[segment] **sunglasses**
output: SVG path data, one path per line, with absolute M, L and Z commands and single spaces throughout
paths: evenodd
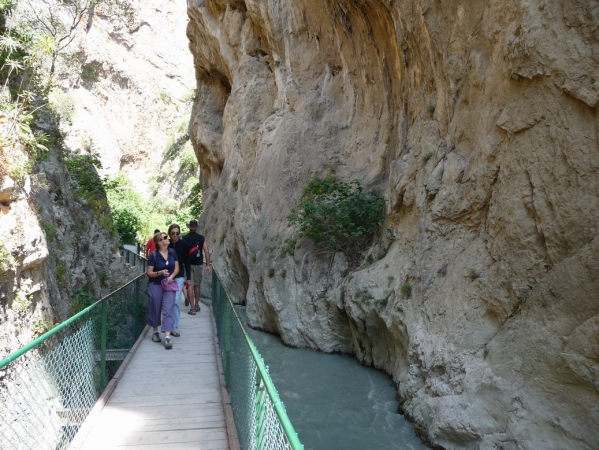
M 169 234 L 174 235 L 180 235 L 180 232 L 172 232 Z
M 163 235 L 162 237 L 162 241 L 163 240 L 169 239 L 167 235 Z

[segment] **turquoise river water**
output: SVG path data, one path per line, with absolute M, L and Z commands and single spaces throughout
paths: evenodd
M 307 450 L 415 450 L 428 449 L 415 434 L 411 425 L 399 414 L 395 388 L 389 376 L 377 370 L 360 365 L 354 357 L 337 354 L 326 354 L 304 349 L 297 349 L 284 346 L 278 337 L 246 327 L 269 368 L 270 374 L 301 441 Z

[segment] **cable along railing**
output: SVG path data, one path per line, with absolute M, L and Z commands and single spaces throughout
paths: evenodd
M 144 274 L 92 304 L 21 349 L 0 361 L 0 449 L 20 449 L 53 450 L 66 448 L 93 407 L 109 381 L 113 377 L 145 326 L 147 311 L 147 280 Z M 143 270 L 145 260 L 129 255 L 132 263 L 139 262 L 138 267 Z
M 242 450 L 269 449 L 290 449 L 297 450 L 304 449 L 288 417 L 283 403 L 280 398 L 268 373 L 268 369 L 245 328 L 214 267 L 212 273 L 212 306 L 216 323 L 219 344 L 226 384 L 230 392 L 233 414 Z

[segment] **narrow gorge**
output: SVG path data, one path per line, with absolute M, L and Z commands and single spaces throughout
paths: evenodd
M 185 199 L 195 197 L 203 211 L 199 219 L 216 267 L 231 295 L 244 306 L 250 326 L 278 335 L 287 346 L 354 355 L 363 364 L 389 373 L 397 387 L 400 410 L 428 446 L 446 449 L 599 449 L 599 0 L 292 0 L 100 0 L 55 3 L 87 6 L 66 50 L 53 56 L 44 97 L 49 102 L 22 122 L 48 135 L 47 151 L 38 151 L 19 134 L 8 74 L 0 95 L 0 251 L 0 354 L 3 358 L 71 315 L 80 295 L 101 297 L 137 274 L 118 259 L 119 238 L 104 188 L 109 177 L 125 175 L 141 197 L 153 202 L 144 227 L 153 231 L 158 220 L 176 220 Z M 385 200 L 383 220 L 365 252 L 357 245 L 354 254 L 321 251 L 289 218 L 311 180 L 329 177 L 348 183 L 355 181 Z M 15 16 L 26 22 L 28 13 L 18 9 L 36 1 L 0 1 L 0 30 L 4 38 Z
M 201 218 L 218 270 L 226 273 L 230 291 L 245 302 L 251 325 L 280 335 L 287 345 L 354 354 L 362 362 L 390 373 L 398 386 L 402 409 L 431 443 L 447 448 L 591 449 L 599 447 L 599 294 L 599 261 L 597 227 L 599 208 L 599 3 L 595 0 L 494 2 L 359 0 L 311 1 L 188 0 L 188 35 L 199 86 L 189 132 L 201 167 L 205 211 Z M 342 254 L 322 255 L 290 225 L 287 218 L 309 180 L 332 174 L 344 181 L 357 180 L 386 199 L 385 221 L 357 269 Z

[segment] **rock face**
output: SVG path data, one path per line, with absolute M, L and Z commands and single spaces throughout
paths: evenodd
M 0 245 L 0 359 L 31 342 L 35 338 L 72 315 L 71 307 L 77 291 L 85 291 L 91 296 L 98 299 L 137 276 L 140 272 L 122 264 L 118 252 L 118 240 L 103 227 L 88 203 L 74 192 L 69 174 L 56 149 L 51 149 L 42 161 L 35 164 L 32 175 L 27 172 L 30 154 L 13 140 L 13 145 L 8 145 L 6 140 L 0 147 L 0 160 L 3 164 L 0 173 L 0 233 L 5 237 Z M 11 129 L 1 121 L 3 133 Z M 17 170 L 19 161 L 22 161 L 21 170 Z
M 355 353 L 360 360 L 389 372 L 398 383 L 403 409 L 433 443 L 448 448 L 559 449 L 599 449 L 599 239 L 596 232 L 599 214 L 599 2 L 595 0 L 488 2 L 477 1 L 301 0 L 290 2 L 246 0 L 188 0 L 189 36 L 199 87 L 190 133 L 201 165 L 206 210 L 201 219 L 218 269 L 226 276 L 232 294 L 246 303 L 250 324 L 278 333 L 288 345 Z M 342 255 L 323 255 L 304 240 L 289 254 L 283 242 L 297 235 L 285 219 L 311 178 L 333 173 L 342 180 L 358 179 L 387 198 L 386 220 L 360 268 L 350 271 Z
M 185 5 L 175 1 L 138 0 L 129 2 L 109 1 L 98 4 L 87 22 L 74 33 L 75 39 L 57 60 L 55 78 L 61 86 L 49 95 L 54 108 L 59 113 L 67 147 L 75 152 L 99 154 L 106 174 L 115 174 L 121 170 L 127 173 L 141 191 L 148 190 L 147 180 L 165 162 L 160 158 L 173 129 L 180 122 L 187 123 L 187 100 L 183 99 L 194 86 L 192 59 L 187 49 Z M 0 244 L 0 359 L 32 341 L 35 336 L 69 317 L 75 292 L 83 290 L 98 299 L 139 274 L 139 270 L 124 266 L 118 257 L 118 239 L 106 230 L 105 199 L 98 199 L 103 209 L 94 213 L 92 205 L 77 193 L 63 160 L 63 153 L 55 147 L 33 166 L 29 152 L 14 143 L 18 141 L 11 118 L 0 113 L 0 232 L 4 238 Z M 19 7 L 47 11 L 46 2 L 20 2 Z
M 60 59 L 57 69 L 61 90 L 65 93 L 56 100 L 72 105 L 67 117 L 63 117 L 61 127 L 68 136 L 66 143 L 73 150 L 99 153 L 103 166 L 103 174 L 115 175 L 120 172 L 127 174 L 139 191 L 147 195 L 149 188 L 148 181 L 167 161 L 161 157 L 178 126 L 186 128 L 189 118 L 188 97 L 193 97 L 194 80 L 192 58 L 189 53 L 185 30 L 187 21 L 185 4 L 175 0 L 132 0 L 128 1 L 105 1 L 98 4 L 87 24 L 79 29 L 75 39 L 65 52 L 69 57 Z M 166 186 L 160 192 L 169 192 Z

